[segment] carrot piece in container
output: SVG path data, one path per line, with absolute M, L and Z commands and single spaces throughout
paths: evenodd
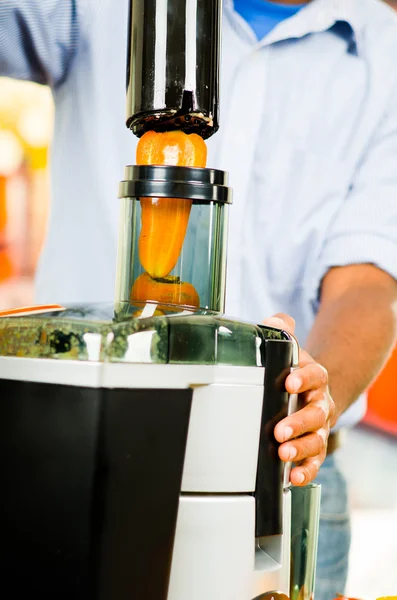
M 173 198 L 141 198 L 141 231 L 138 245 L 140 262 L 147 273 L 153 278 L 163 278 L 168 276 L 174 268 L 179 258 L 185 238 L 191 211 L 192 201 L 187 199 Z M 197 167 L 202 168 L 206 166 L 207 150 L 204 140 L 198 134 L 186 134 L 181 131 L 175 131 L 160 133 L 150 131 L 143 135 L 138 144 L 137 151 L 137 165 L 159 165 Z
M 131 302 L 138 307 L 140 303 L 155 302 L 161 305 L 174 305 L 183 306 L 191 308 L 198 308 L 200 304 L 199 296 L 193 285 L 186 282 L 181 282 L 178 277 L 170 277 L 158 279 L 151 278 L 149 274 L 144 273 L 136 279 L 131 291 Z

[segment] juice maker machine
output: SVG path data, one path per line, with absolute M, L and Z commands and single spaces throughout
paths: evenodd
M 119 191 L 122 204 L 115 305 L 109 306 L 35 307 L 27 311 L 11 311 L 0 318 L 0 473 L 2 484 L 0 519 L 0 585 L 4 597 L 23 599 L 29 595 L 60 600 L 256 600 L 268 598 L 268 592 L 290 595 L 291 503 L 288 468 L 279 461 L 273 430 L 278 420 L 295 409 L 296 398 L 287 396 L 284 383 L 288 374 L 298 363 L 298 344 L 287 332 L 224 317 L 227 213 L 232 198 L 226 173 L 216 170 L 154 165 L 128 167 Z M 138 137 L 148 130 L 161 131 L 175 128 L 209 137 L 218 129 L 218 91 L 221 15 L 221 0 L 130 0 L 128 76 L 128 126 Z M 146 286 L 135 285 L 145 274 L 139 255 L 142 215 L 141 198 L 157 201 L 171 198 L 189 203 L 190 215 L 180 255 L 171 275 Z M 167 293 L 159 301 L 158 286 Z

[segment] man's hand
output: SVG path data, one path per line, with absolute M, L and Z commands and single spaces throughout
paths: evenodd
M 330 269 L 323 278 L 320 291 L 320 306 L 306 343 L 308 353 L 302 350 L 300 356 L 300 368 L 287 377 L 286 386 L 289 393 L 299 393 L 305 405 L 301 410 L 280 422 L 275 429 L 275 437 L 281 443 L 279 453 L 282 460 L 300 463 L 291 471 L 291 480 L 294 485 L 305 485 L 315 478 L 326 455 L 326 448 L 329 432 L 337 420 L 368 387 L 380 371 L 396 341 L 397 329 L 397 281 L 388 274 L 372 264 L 356 264 Z M 294 320 L 285 315 L 276 315 L 264 323 L 294 333 Z M 328 373 L 332 395 L 332 399 L 328 387 Z M 292 454 L 294 450 L 298 453 L 294 458 Z
M 320 468 L 325 459 L 329 432 L 335 421 L 335 406 L 330 394 L 328 386 L 328 372 L 319 364 L 304 350 L 300 350 L 299 368 L 291 373 L 286 380 L 286 389 L 291 394 L 299 393 L 300 401 L 305 405 L 302 409 L 279 422 L 275 429 L 275 438 L 281 444 L 279 448 L 279 457 L 285 462 L 293 462 L 299 464 L 291 470 L 291 483 L 296 486 L 303 486 L 315 479 Z M 286 315 L 280 314 L 266 320 L 264 324 L 282 329 L 292 334 L 294 333 L 295 325 L 294 320 Z

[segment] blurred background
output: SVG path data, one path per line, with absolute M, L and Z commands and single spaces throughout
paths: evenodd
M 33 303 L 34 276 L 46 229 L 50 199 L 49 187 L 48 166 L 49 148 L 52 136 L 54 109 L 50 91 L 42 86 L 0 78 L 0 309 Z
M 50 91 L 44 87 L 0 78 L 0 310 L 34 303 L 34 275 L 45 235 L 50 205 L 49 165 L 49 151 L 53 130 L 54 108 Z M 353 513 L 353 533 L 350 572 L 347 593 L 352 597 L 370 600 L 385 595 L 397 595 L 397 478 L 396 474 L 397 456 L 397 348 L 388 364 L 368 394 L 368 412 L 363 422 L 348 435 L 345 446 L 338 453 L 338 459 L 349 481 Z M 388 2 L 397 8 L 397 2 Z

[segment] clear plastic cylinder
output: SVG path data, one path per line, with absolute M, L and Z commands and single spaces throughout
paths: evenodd
M 125 172 L 125 179 L 120 185 L 121 212 L 115 304 L 116 315 L 136 315 L 150 305 L 145 314 L 155 307 L 158 315 L 172 307 L 189 310 L 202 309 L 220 312 L 224 311 L 228 205 L 231 201 L 231 192 L 227 185 L 229 176 L 223 171 L 207 169 L 165 166 L 128 166 Z
M 157 304 L 159 312 L 164 306 L 175 306 L 188 309 L 202 308 L 220 312 L 224 311 L 226 255 L 226 233 L 228 205 L 214 202 L 200 204 L 188 199 L 174 198 L 128 198 L 121 198 L 121 215 L 116 292 L 116 312 L 122 311 L 130 305 L 139 309 L 148 303 Z

